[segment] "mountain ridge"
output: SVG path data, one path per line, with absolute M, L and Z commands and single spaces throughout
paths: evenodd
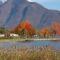
M 52 10 L 47 9 L 43 7 L 43 6 L 38 4 L 34 2 L 29 2 L 25 0 L 8 0 L 7 2 L 0 7 L 0 12 L 1 10 L 0 17 L 0 27 L 5 27 L 7 29 L 13 29 L 17 27 L 22 21 L 24 21 L 28 20 L 34 28 L 38 29 L 42 29 L 43 28 L 51 25 L 55 22 L 58 22 L 56 23 L 60 22 L 60 11 Z

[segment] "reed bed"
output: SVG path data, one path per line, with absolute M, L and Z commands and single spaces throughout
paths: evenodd
M 45 47 L 38 47 L 34 46 L 36 47 L 25 47 L 19 48 L 15 47 L 9 48 L 0 48 L 0 60 L 60 60 L 60 50 L 56 50 L 52 47 L 49 46 Z

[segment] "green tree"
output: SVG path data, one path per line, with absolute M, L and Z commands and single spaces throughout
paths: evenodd
M 6 39 L 8 37 L 10 37 L 10 32 L 6 29 L 4 27 L 0 27 L 0 34 L 5 34 Z
M 4 34 L 5 32 L 5 28 L 4 27 L 0 27 L 0 34 Z

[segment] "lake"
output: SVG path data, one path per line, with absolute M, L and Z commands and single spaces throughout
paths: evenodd
M 8 48 L 16 46 L 17 48 L 24 47 L 31 47 L 38 46 L 36 47 L 45 46 L 51 46 L 57 49 L 60 49 L 60 41 L 49 41 L 45 40 L 47 41 L 33 41 L 21 42 L 10 42 L 12 41 L 6 42 L 0 42 L 0 48 Z

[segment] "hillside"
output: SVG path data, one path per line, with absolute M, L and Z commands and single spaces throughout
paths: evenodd
M 48 9 L 43 7 L 43 6 L 38 4 L 34 2 L 29 2 L 26 0 L 8 0 L 7 2 L 3 4 L 0 8 L 0 13 L 1 11 L 0 16 L 0 27 L 5 27 L 5 28 L 10 30 L 15 28 L 23 21 L 24 21 L 28 20 L 35 29 L 40 29 L 50 26 L 55 22 L 57 22 L 57 24 L 60 23 L 60 11 L 52 10 L 48 10 Z M 57 32 L 59 30 L 58 28 Z M 60 26 L 59 27 L 60 29 Z M 59 31 L 59 33 L 60 33 L 60 32 Z

